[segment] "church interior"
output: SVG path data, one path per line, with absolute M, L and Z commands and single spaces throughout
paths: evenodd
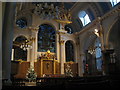
M 108 2 L 2 2 L 2 30 L 0 42 L 2 46 L 1 51 L 2 51 L 2 55 L 0 59 L 2 60 L 2 89 L 9 89 L 9 88 L 13 89 L 34 88 L 38 89 L 43 88 L 63 88 L 67 89 L 72 88 L 96 88 L 94 87 L 101 88 L 120 88 L 120 78 L 119 80 L 120 72 L 120 12 L 120 0 L 111 0 Z

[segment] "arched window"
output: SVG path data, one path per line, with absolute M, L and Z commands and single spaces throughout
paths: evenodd
M 68 32 L 66 33 L 72 34 L 73 32 L 72 28 L 70 26 L 66 25 L 65 28 L 65 30 Z
M 112 7 L 116 5 L 120 2 L 120 0 L 110 0 Z
M 85 11 L 81 11 L 78 16 L 81 21 L 83 25 L 84 26 L 91 22 L 91 21 L 88 15 Z
M 101 48 L 101 44 L 99 40 L 100 39 L 96 39 L 95 45 L 96 49 L 95 48 L 96 61 L 97 70 L 100 71 L 102 70 L 102 57 Z
M 74 59 L 74 50 L 73 43 L 71 41 L 67 41 L 65 44 L 66 56 L 66 62 L 72 61 L 76 61 Z
M 14 60 L 18 60 L 21 59 L 25 61 L 27 60 L 27 50 L 25 51 L 18 46 L 14 45 L 13 48 L 14 46 Z M 16 38 L 15 41 L 17 44 L 24 42 L 27 40 L 24 36 L 20 36 Z
M 27 27 L 27 21 L 28 20 L 21 18 L 16 21 L 16 25 L 21 28 L 23 28 Z
M 51 25 L 45 24 L 43 24 L 39 26 L 38 39 L 38 52 L 47 52 L 47 50 L 50 50 L 51 52 L 55 52 L 56 48 L 55 39 L 55 30 Z

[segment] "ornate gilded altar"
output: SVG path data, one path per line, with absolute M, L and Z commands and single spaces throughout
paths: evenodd
M 34 67 L 35 65 L 35 71 L 37 72 L 37 76 L 40 77 L 49 76 L 57 74 L 60 74 L 60 64 L 57 59 L 55 55 L 53 54 L 48 50 L 45 54 L 41 54 L 40 58 L 39 56 L 37 63 L 36 61 Z

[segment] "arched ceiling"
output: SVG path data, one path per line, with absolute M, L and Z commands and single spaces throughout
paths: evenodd
M 83 29 L 81 28 L 84 28 L 81 21 L 78 16 L 78 13 L 81 11 L 85 10 L 87 14 L 88 14 L 91 21 L 92 21 L 98 17 L 102 16 L 103 15 L 109 11 L 112 7 L 111 8 L 111 3 L 109 2 L 88 2 L 90 3 L 86 2 L 78 2 L 80 3 L 76 2 L 72 8 L 71 10 L 73 18 L 72 20 L 73 22 L 74 23 L 70 24 L 74 29 L 73 31 L 75 32 L 79 32 L 79 31 Z

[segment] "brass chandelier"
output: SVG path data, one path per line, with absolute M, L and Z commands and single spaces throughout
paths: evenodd
M 25 42 L 20 43 L 20 48 L 24 50 L 25 51 L 28 49 L 32 49 L 32 42 L 36 39 L 32 37 L 30 39 L 26 40 L 25 41 Z

